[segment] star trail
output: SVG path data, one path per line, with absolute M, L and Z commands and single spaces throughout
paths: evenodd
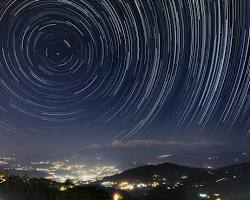
M 101 133 L 106 132 L 111 140 L 124 140 L 134 136 L 150 127 L 154 127 L 157 121 L 163 122 L 159 128 L 163 138 L 171 130 L 183 133 L 190 132 L 194 135 L 235 135 L 235 137 L 247 137 L 250 133 L 250 23 L 250 0 L 83 0 L 2 0 L 0 5 L 0 127 L 5 131 L 22 135 L 52 134 L 56 132 L 77 132 L 87 138 L 93 126 Z M 107 133 L 112 129 L 113 133 Z

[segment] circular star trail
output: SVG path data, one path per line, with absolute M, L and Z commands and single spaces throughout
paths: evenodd
M 125 139 L 150 124 L 160 116 L 166 118 L 165 123 L 168 127 L 178 130 L 192 130 L 196 132 L 225 130 L 226 134 L 237 130 L 243 134 L 250 134 L 250 102 L 249 98 L 250 74 L 249 56 L 250 26 L 249 12 L 250 4 L 247 0 L 210 1 L 178 0 L 174 1 L 162 0 L 136 0 L 132 1 L 108 0 L 3 0 L 0 4 L 0 127 L 18 133 L 51 133 L 73 127 L 111 127 L 119 134 L 116 138 Z

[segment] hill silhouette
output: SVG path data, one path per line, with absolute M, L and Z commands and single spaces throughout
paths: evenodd
M 187 167 L 169 163 L 164 163 L 157 165 L 147 165 L 127 170 L 119 174 L 110 177 L 106 177 L 100 181 L 89 185 L 75 186 L 72 182 L 68 181 L 64 183 L 60 183 L 40 178 L 41 179 L 31 178 L 22 178 L 15 176 L 11 176 L 4 182 L 0 184 L 0 197 L 7 200 L 77 200 L 81 199 L 88 200 L 111 200 L 114 193 L 118 192 L 123 196 L 123 200 L 198 200 L 200 194 L 210 196 L 206 199 L 216 199 L 217 196 L 212 195 L 220 195 L 221 199 L 240 200 L 244 200 L 248 198 L 250 192 L 249 188 L 250 182 L 250 163 L 244 163 L 216 169 L 207 169 Z M 112 188 L 105 188 L 100 183 L 107 181 L 119 182 L 126 181 L 136 184 L 141 182 L 146 183 L 158 182 L 157 188 L 149 185 L 144 190 L 136 189 L 129 191 L 122 190 L 114 185 Z

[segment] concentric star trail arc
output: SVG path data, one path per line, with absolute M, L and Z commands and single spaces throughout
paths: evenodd
M 119 139 L 126 139 L 151 124 L 160 116 L 166 116 L 166 125 L 170 130 L 189 131 L 198 133 L 213 132 L 235 133 L 236 129 L 242 135 L 250 132 L 249 107 L 250 67 L 249 63 L 250 21 L 248 10 L 250 6 L 249 0 L 177 0 L 173 1 L 163 0 L 51 0 L 3 0 L 0 4 L 0 42 L 1 46 L 0 59 L 0 127 L 16 133 L 52 133 L 55 129 L 62 130 L 68 127 L 81 126 L 114 127 Z

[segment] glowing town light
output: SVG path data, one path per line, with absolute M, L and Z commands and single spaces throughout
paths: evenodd
M 123 182 L 118 185 L 119 187 L 119 189 L 124 190 L 133 190 L 134 189 L 134 185 L 127 182 Z
M 200 193 L 199 196 L 199 197 L 204 198 L 208 198 L 208 195 L 204 193 Z
M 122 198 L 122 196 L 120 194 L 116 193 L 114 194 L 113 195 L 113 200 L 121 200 Z
M 153 187 L 156 187 L 160 184 L 158 182 L 154 182 L 150 185 Z
M 101 185 L 103 185 L 105 187 L 112 187 L 114 184 L 114 182 L 110 182 L 106 181 L 108 182 L 102 182 Z
M 67 190 L 67 187 L 63 186 L 62 185 L 59 189 L 61 192 L 62 190 L 62 192 Z
M 139 183 L 138 185 L 137 183 L 137 188 L 146 188 L 147 186 L 147 185 L 143 183 Z
M 4 183 L 6 180 L 4 179 L 0 179 L 0 184 Z

